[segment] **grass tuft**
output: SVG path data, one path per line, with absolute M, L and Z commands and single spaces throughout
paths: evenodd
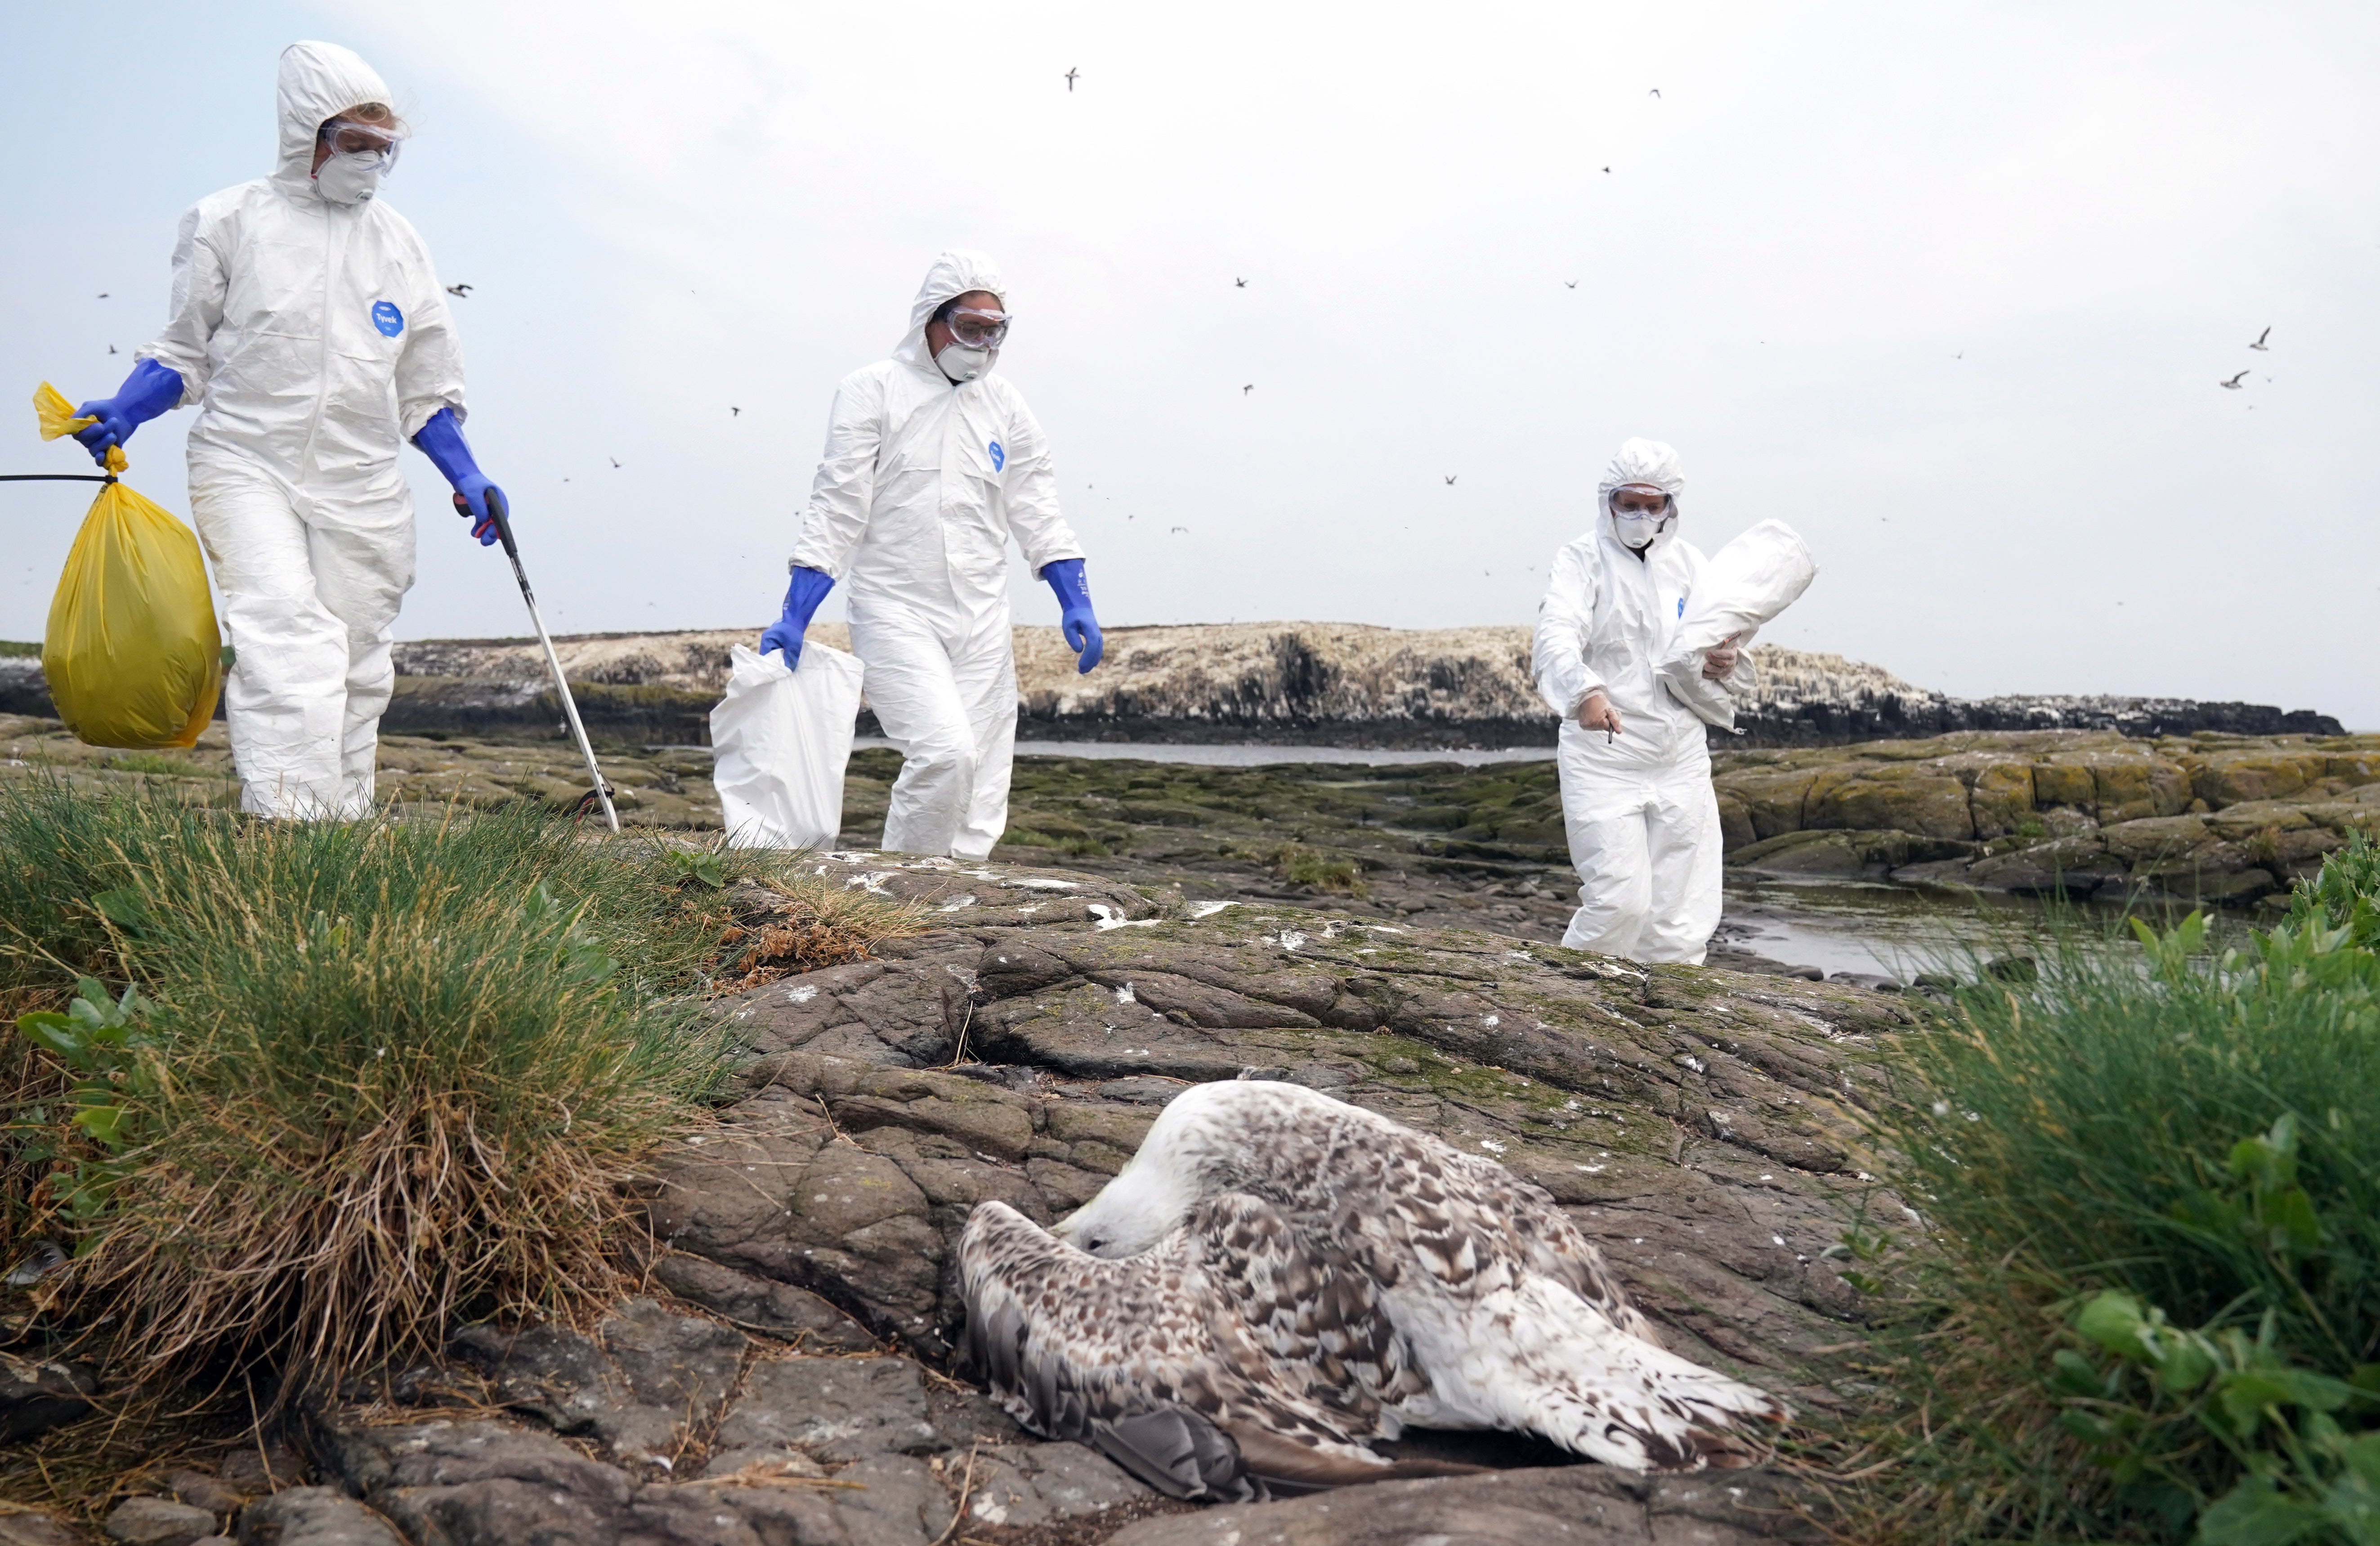
M 1368 891 L 1357 860 L 1344 856 L 1336 856 L 1297 845 L 1284 845 L 1271 854 L 1269 863 L 1287 883 L 1328 893 L 1337 892 L 1363 897 Z
M 1935 1030 L 1905 1039 L 1899 1065 L 1906 1098 L 1876 1120 L 1893 1186 L 1924 1215 L 1926 1247 L 1870 1281 L 1902 1311 L 1868 1368 L 1890 1396 L 1845 1429 L 1846 1535 L 1879 1542 L 2009 1540 L 2349 1541 L 2380 1500 L 2380 1127 L 2370 1115 L 2380 1077 L 2380 958 L 2357 943 L 2378 867 L 2361 842 L 2299 895 L 2292 921 L 2217 956 L 2197 915 L 2164 933 L 2136 925 L 2143 948 L 2119 952 L 2076 936 L 2039 943 L 2036 979 L 1979 978 Z
M 138 795 L 87 796 L 37 782 L 0 787 L 0 985 L 27 1009 L 1 1073 L 16 1079 L 5 1175 L 11 1249 L 40 1235 L 71 1242 L 76 1259 L 45 1290 L 66 1312 L 115 1319 L 116 1369 L 152 1382 L 270 1364 L 286 1394 L 322 1375 L 368 1369 L 432 1352 L 458 1317 L 573 1317 L 615 1292 L 614 1249 L 632 1217 L 638 1158 L 672 1132 L 701 1120 L 727 1050 L 697 1012 L 722 975 L 848 957 L 911 922 L 879 898 L 825 895 L 780 875 L 781 857 L 735 850 L 691 854 L 646 839 L 592 839 L 565 820 L 525 810 L 342 824 L 252 822 Z M 736 908 L 757 894 L 797 941 L 758 962 Z

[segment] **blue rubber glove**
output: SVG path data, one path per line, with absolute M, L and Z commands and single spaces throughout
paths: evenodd
M 138 360 L 115 396 L 93 400 L 79 406 L 76 417 L 94 417 L 98 421 L 76 432 L 75 437 L 93 456 L 95 462 L 104 465 L 107 449 L 127 443 L 138 426 L 180 405 L 186 387 L 179 373 L 147 358 Z
M 494 520 L 487 504 L 487 493 L 493 489 L 509 509 L 509 499 L 480 471 L 451 408 L 441 408 L 413 437 L 413 444 L 424 452 L 452 485 L 464 506 L 457 513 L 474 521 L 471 530 L 484 547 L 499 541 Z
M 1061 633 L 1078 654 L 1078 674 L 1087 674 L 1100 663 L 1103 651 L 1103 639 L 1087 590 L 1083 558 L 1055 560 L 1041 568 L 1040 577 L 1050 586 L 1062 606 Z
M 793 568 L 781 618 L 762 633 L 758 650 L 763 656 L 772 650 L 782 650 L 785 665 L 789 670 L 797 666 L 808 622 L 835 582 L 832 578 L 817 569 L 797 566 Z

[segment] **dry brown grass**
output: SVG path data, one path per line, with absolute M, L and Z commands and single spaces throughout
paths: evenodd
M 883 941 L 925 931 L 923 907 L 914 903 L 888 899 L 817 876 L 792 872 L 773 879 L 765 893 L 771 899 L 756 910 L 747 910 L 721 931 L 714 971 L 718 992 L 740 992 L 790 976 L 868 958 L 873 946 Z

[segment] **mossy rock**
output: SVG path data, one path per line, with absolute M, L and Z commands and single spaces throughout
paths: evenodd
M 1936 838 L 1969 840 L 1975 833 L 1966 785 L 1955 774 L 1924 764 L 1902 766 L 1859 765 L 1820 772 L 1811 784 L 1805 800 L 1803 822 L 1807 827 L 1910 833 Z

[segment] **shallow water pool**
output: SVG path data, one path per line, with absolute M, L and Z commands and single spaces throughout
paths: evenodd
M 1746 950 L 1792 964 L 1816 967 L 1828 972 L 1877 973 L 1905 982 L 1919 971 L 1942 970 L 1968 976 L 1978 960 L 2034 952 L 2032 942 L 2051 930 L 2129 942 L 2125 908 L 2096 904 L 2058 905 L 2033 898 L 1961 891 L 1924 890 L 1878 883 L 1791 883 L 1730 873 L 1725 882 L 1726 910 L 1714 945 Z M 2167 927 L 2188 914 L 2188 907 L 2143 903 L 2130 910 L 2155 927 Z M 2246 932 L 2250 922 L 2242 914 L 2216 914 L 2215 939 L 2220 944 Z

